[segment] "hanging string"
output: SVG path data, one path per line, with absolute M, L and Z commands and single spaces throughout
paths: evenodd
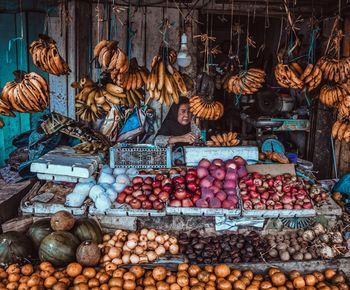
M 246 54 L 244 66 L 244 70 L 247 70 L 249 61 L 249 53 L 250 37 L 249 35 L 250 31 L 250 9 L 248 9 L 247 26 L 246 44 Z
M 250 24 L 249 25 L 250 19 L 250 9 L 248 9 L 247 29 L 246 37 L 245 54 L 244 67 L 244 71 L 246 71 L 248 70 L 249 58 L 249 50 L 250 40 L 249 36 Z M 235 105 L 237 109 L 240 102 L 241 97 L 242 97 L 245 85 L 245 82 L 243 81 L 240 94 L 236 95 L 235 96 Z
M 266 30 L 270 27 L 269 16 L 269 10 L 268 6 L 269 4 L 268 0 L 267 0 L 266 5 L 266 10 L 264 20 L 264 26 L 263 39 L 263 43 L 259 48 L 257 54 L 257 58 L 259 58 L 260 54 L 261 53 L 263 52 L 266 46 Z
M 95 8 L 96 13 L 97 25 L 97 43 L 101 41 L 101 37 L 100 24 L 101 20 L 100 13 L 100 0 L 97 0 L 97 4 Z M 99 66 L 98 65 L 96 65 L 95 76 L 95 80 L 98 80 L 99 85 L 100 83 L 100 78 L 99 78 L 101 70 Z M 96 61 L 96 64 L 99 62 L 97 61 Z
M 283 16 L 281 16 L 281 20 L 280 31 L 279 39 L 277 47 L 276 54 L 277 55 L 279 54 L 280 46 L 282 37 L 283 27 Z
M 231 0 L 231 10 L 230 27 L 230 43 L 229 56 L 231 56 L 233 52 L 233 32 L 234 34 L 233 29 L 233 21 L 234 5 L 234 0 Z
M 209 38 L 207 37 L 204 44 L 205 45 L 204 54 L 204 62 L 203 71 L 207 73 L 209 73 L 209 68 L 208 64 L 209 58 L 208 53 L 209 47 Z M 209 30 L 209 14 L 207 10 L 206 15 L 206 33 L 208 36 Z
M 310 39 L 310 43 L 308 51 L 308 63 L 311 64 L 315 63 L 315 59 L 316 41 L 316 35 L 319 33 L 320 29 L 318 26 L 317 28 L 313 29 L 312 28 Z

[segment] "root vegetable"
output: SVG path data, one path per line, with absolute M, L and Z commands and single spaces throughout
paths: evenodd
M 289 261 L 290 259 L 290 255 L 288 251 L 280 251 L 279 254 L 281 260 L 284 261 Z

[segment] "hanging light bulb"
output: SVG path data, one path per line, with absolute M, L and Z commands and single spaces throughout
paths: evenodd
M 177 60 L 178 65 L 181 67 L 187 67 L 190 65 L 191 61 L 191 57 L 188 51 L 187 44 L 187 36 L 184 32 L 181 36 L 181 44 L 180 49 L 178 53 Z

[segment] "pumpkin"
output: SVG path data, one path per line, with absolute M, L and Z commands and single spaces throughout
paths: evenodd
M 86 241 L 82 243 L 81 243 L 76 252 L 76 258 L 78 262 L 79 263 L 84 266 L 94 266 L 98 264 L 101 256 L 100 247 L 99 249 L 98 245 L 90 241 Z
M 75 236 L 78 237 L 81 242 L 87 241 L 91 241 L 98 244 L 102 243 L 102 232 L 100 227 L 98 223 L 93 219 L 85 218 L 83 218 L 76 221 L 73 231 Z
M 0 264 L 6 264 L 19 262 L 25 259 L 29 260 L 33 256 L 34 250 L 33 244 L 31 240 L 26 236 L 21 233 L 14 231 L 10 231 L 0 235 Z
M 73 228 L 75 223 L 75 219 L 73 215 L 70 212 L 66 211 L 62 210 L 64 211 L 59 211 L 54 214 L 51 218 L 51 221 L 50 221 L 52 229 L 55 231 L 69 231 Z
M 69 263 L 75 261 L 75 256 L 76 250 L 80 243 L 78 239 L 72 233 L 63 231 L 58 231 L 50 234 L 43 239 L 40 246 L 39 251 L 39 257 L 41 261 L 46 261 L 50 262 L 56 266 L 61 266 Z
M 33 241 L 35 247 L 39 249 L 40 244 L 44 237 L 48 235 L 53 231 L 50 224 L 50 219 L 42 219 L 33 223 L 30 227 L 27 232 L 27 236 Z

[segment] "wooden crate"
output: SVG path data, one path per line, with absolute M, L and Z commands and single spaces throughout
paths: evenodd
M 85 201 L 85 203 L 80 207 L 69 207 L 62 203 L 54 203 L 50 202 L 50 201 L 46 203 L 37 201 L 33 202 L 29 201 L 36 196 L 38 192 L 42 185 L 42 182 L 37 182 L 24 198 L 22 199 L 20 208 L 23 214 L 23 215 L 44 216 L 50 216 L 58 211 L 65 210 L 69 212 L 75 216 L 81 216 L 86 214 L 88 206 L 89 200 Z

